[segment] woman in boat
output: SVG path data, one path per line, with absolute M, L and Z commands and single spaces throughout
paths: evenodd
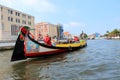
M 43 38 L 42 34 L 39 34 L 37 40 L 38 41 L 44 40 L 43 39 Z
M 55 46 L 57 42 L 57 39 L 54 37 L 53 36 L 51 42 L 53 46 Z
M 77 42 L 79 41 L 79 38 L 76 36 L 74 36 L 74 41 Z
M 48 34 L 44 37 L 44 41 L 46 45 L 51 46 L 52 45 L 51 42 L 51 38 Z

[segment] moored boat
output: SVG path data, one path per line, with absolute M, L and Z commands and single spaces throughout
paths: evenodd
M 72 51 L 74 51 L 84 47 L 88 45 L 87 44 L 85 40 L 82 40 L 78 42 L 66 43 L 57 43 L 54 45 L 48 45 L 44 43 L 42 43 L 39 41 L 35 40 L 32 36 L 30 32 L 30 28 L 26 26 L 22 27 L 19 35 L 16 41 L 15 47 L 13 51 L 12 58 L 11 56 L 11 61 L 23 60 L 29 58 L 38 57 L 48 55 L 60 53 Z

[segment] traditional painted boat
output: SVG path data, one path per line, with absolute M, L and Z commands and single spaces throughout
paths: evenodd
M 30 28 L 26 26 L 25 26 L 21 28 L 20 33 L 16 41 L 15 47 L 13 51 L 12 58 L 11 56 L 11 61 L 23 60 L 29 58 L 38 57 L 48 55 L 60 53 L 72 51 L 74 51 L 84 47 L 88 45 L 87 44 L 85 40 L 79 41 L 80 42 L 66 43 L 58 43 L 55 45 L 46 45 L 46 44 L 36 40 L 33 38 L 30 32 Z

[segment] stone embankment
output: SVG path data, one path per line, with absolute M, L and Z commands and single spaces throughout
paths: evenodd
M 0 51 L 7 50 L 12 50 L 13 49 L 15 45 L 15 41 L 0 41 Z

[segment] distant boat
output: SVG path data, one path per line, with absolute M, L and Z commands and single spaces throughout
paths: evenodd
M 62 53 L 65 52 L 74 51 L 84 47 L 88 45 L 87 44 L 85 40 L 80 41 L 76 43 L 61 43 L 54 45 L 50 45 L 52 46 L 47 45 L 42 42 L 42 43 L 36 40 L 31 36 L 29 27 L 25 26 L 23 27 L 22 27 L 19 35 L 16 42 L 15 47 L 13 51 L 12 58 L 11 56 L 11 61 L 15 61 L 22 60 L 29 58 L 31 58 L 43 56 L 54 54 Z

